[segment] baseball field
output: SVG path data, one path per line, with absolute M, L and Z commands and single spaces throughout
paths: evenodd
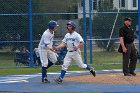
M 128 93 L 126 92 L 134 93 L 140 93 L 140 17 L 140 0 L 0 0 L 0 93 L 70 93 Z M 118 53 L 118 49 L 124 54 Z M 95 70 L 96 72 L 96 78 L 95 75 Z M 72 60 L 74 59 L 76 63 Z M 62 65 L 64 61 L 64 65 Z
M 60 73 L 61 67 L 62 66 L 54 66 L 50 68 L 49 67 L 48 73 L 49 80 L 52 82 L 49 84 L 45 84 L 41 83 L 41 68 L 39 67 L 32 68 L 24 67 L 16 67 L 15 69 L 15 64 L 13 61 L 13 57 L 9 55 L 8 56 L 4 55 L 2 58 L 8 59 L 5 61 L 0 62 L 2 67 L 4 68 L 0 68 L 0 86 L 1 86 L 0 90 L 4 93 L 12 93 L 14 90 L 14 93 L 17 92 L 25 93 L 32 92 L 42 93 L 47 92 L 72 92 L 92 92 L 96 93 L 105 92 L 126 92 L 130 91 L 132 92 L 129 87 L 133 87 L 133 92 L 138 92 L 138 88 L 140 83 L 139 80 L 140 73 L 139 72 L 140 65 L 138 62 L 137 67 L 137 76 L 125 77 L 123 75 L 121 69 L 122 65 L 120 61 L 120 63 L 113 63 L 116 59 L 121 61 L 121 55 L 117 53 L 115 54 L 111 52 L 106 52 L 108 53 L 104 54 L 106 58 L 104 59 L 104 58 L 103 53 L 94 55 L 94 64 L 96 65 L 91 65 L 96 69 L 97 75 L 95 78 L 90 73 L 83 69 L 78 68 L 75 64 L 73 61 L 73 63 L 68 70 L 68 72 L 65 79 L 64 80 L 63 84 L 56 84 L 53 79 L 57 78 Z M 17 89 L 18 85 L 19 86 L 21 87 Z M 108 61 L 106 60 L 105 59 L 109 59 Z M 118 55 L 116 56 L 113 55 Z M 8 65 L 9 67 L 6 66 Z M 19 65 L 22 66 L 24 65 Z M 72 90 L 70 89 L 73 88 Z M 13 91 L 11 92 L 8 91 Z

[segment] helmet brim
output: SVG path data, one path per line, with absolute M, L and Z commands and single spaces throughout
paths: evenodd
M 60 26 L 58 25 L 57 23 L 56 27 Z

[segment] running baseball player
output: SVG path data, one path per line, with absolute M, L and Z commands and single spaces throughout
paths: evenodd
M 42 65 L 42 82 L 46 83 L 50 83 L 50 82 L 47 78 L 47 69 L 55 63 L 57 62 L 57 58 L 56 54 L 53 49 L 52 44 L 53 46 L 53 40 L 54 34 L 56 30 L 57 25 L 58 26 L 56 21 L 53 21 L 53 20 L 48 23 L 48 28 L 43 34 L 40 41 L 39 46 L 39 52 L 40 58 Z M 49 62 L 48 60 L 49 58 Z
M 83 63 L 82 60 L 80 48 L 82 48 L 84 44 L 84 42 L 80 34 L 79 34 L 75 31 L 76 27 L 76 24 L 72 21 L 71 21 L 67 23 L 67 27 L 68 33 L 67 33 L 62 41 L 62 42 L 59 46 L 55 47 L 55 50 L 57 50 L 66 46 L 68 51 L 64 59 L 64 62 L 62 66 L 61 75 L 60 74 L 59 78 L 55 79 L 55 83 L 56 82 L 59 84 L 63 82 L 63 79 L 67 70 L 70 65 L 70 64 L 73 59 L 80 68 L 84 68 L 90 71 L 93 76 L 94 76 L 95 78 L 96 74 L 94 69 L 89 67 L 88 65 Z

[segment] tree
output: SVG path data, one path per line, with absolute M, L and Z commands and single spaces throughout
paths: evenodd
M 99 0 L 99 4 L 98 2 L 99 6 L 98 12 L 99 11 L 112 11 L 113 7 L 113 0 Z

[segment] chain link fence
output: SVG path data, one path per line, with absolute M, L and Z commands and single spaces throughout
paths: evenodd
M 119 40 L 118 31 L 121 26 L 123 26 L 123 18 L 127 17 L 131 17 L 133 19 L 133 23 L 132 27 L 136 30 L 136 44 L 138 48 L 138 8 L 133 7 L 128 9 L 122 9 L 123 3 L 118 0 L 119 4 L 114 0 L 60 0 L 62 1 L 56 0 L 1 0 L 0 7 L 1 8 L 0 13 L 0 50 L 0 67 L 12 67 L 21 66 L 19 67 L 28 66 L 35 66 L 39 64 L 34 63 L 33 56 L 33 50 L 38 47 L 38 44 L 42 34 L 47 29 L 47 25 L 50 20 L 54 20 L 58 21 L 59 26 L 55 35 L 55 44 L 59 44 L 67 32 L 66 23 L 70 20 L 74 21 L 77 25 L 76 31 L 82 35 L 84 39 L 86 38 L 86 52 L 84 48 L 82 50 L 83 59 L 86 59 L 85 55 L 88 57 L 86 63 L 96 65 L 119 64 L 121 63 L 121 54 L 118 53 L 117 50 L 119 44 Z M 19 62 L 18 55 L 19 52 L 26 49 L 27 54 L 22 56 L 25 56 L 26 60 L 22 60 L 22 62 Z M 84 15 L 83 10 L 85 4 L 85 10 L 86 22 L 83 16 Z M 30 17 L 32 17 L 32 28 L 31 30 L 30 23 Z M 126 4 L 128 0 L 123 0 L 125 1 Z M 136 7 L 138 5 L 136 1 Z M 30 32 L 30 31 L 32 31 L 32 36 Z M 31 4 L 28 2 L 32 1 Z M 29 11 L 31 8 L 32 12 Z M 120 10 L 118 13 L 118 8 Z M 86 23 L 86 28 L 84 27 Z M 133 5 L 134 1 L 132 4 Z M 86 36 L 85 34 L 86 31 Z M 32 48 L 31 46 L 32 43 Z

